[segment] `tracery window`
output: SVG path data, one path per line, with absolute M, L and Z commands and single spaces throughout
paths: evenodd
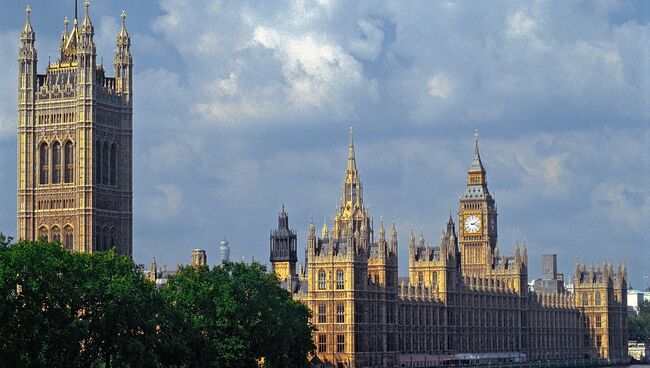
M 69 141 L 65 143 L 64 152 L 64 162 L 65 168 L 64 183 L 72 183 L 74 176 L 74 157 L 73 142 Z
M 598 292 L 596 292 L 595 295 L 595 300 L 594 302 L 596 306 L 600 306 L 601 304 L 601 294 Z
M 432 274 L 432 289 L 436 290 L 438 281 L 437 278 L 437 273 L 435 270 Z
M 73 232 L 72 227 L 68 225 L 64 229 L 64 243 L 65 249 L 70 250 L 74 249 L 73 248 Z
M 110 164 L 109 147 L 107 142 L 104 142 L 102 150 L 102 158 L 103 160 L 101 169 L 102 171 L 102 183 L 104 184 L 108 184 L 109 182 L 109 168 Z
M 115 186 L 117 182 L 117 151 L 115 143 L 114 142 L 111 146 L 110 153 L 110 185 Z
M 114 227 L 110 229 L 110 236 L 108 245 L 108 249 L 109 249 L 116 246 L 116 240 L 115 242 L 116 236 L 116 231 Z
M 341 334 L 338 334 L 336 344 L 337 342 L 337 352 L 344 352 L 345 348 L 345 335 Z
M 319 304 L 318 307 L 318 323 L 325 323 L 327 322 L 326 313 L 327 309 L 325 304 Z
M 39 229 L 39 239 L 42 239 L 47 240 L 48 238 L 48 230 L 47 226 L 41 226 Z
M 325 290 L 326 288 L 326 275 L 324 270 L 320 270 L 318 273 L 318 290 Z
M 53 242 L 61 242 L 61 232 L 59 227 L 57 226 L 53 226 L 51 230 L 51 237 Z
M 52 155 L 52 184 L 56 184 L 60 183 L 61 179 L 61 150 L 59 142 L 54 142 L 51 153 Z
M 110 235 L 108 230 L 105 226 L 102 230 L 103 239 L 102 242 L 102 251 L 109 250 L 111 246 L 109 239 L 109 235 Z
M 95 151 L 95 161 L 96 165 L 95 170 L 95 174 L 96 184 L 101 184 L 102 182 L 102 151 L 101 153 L 102 147 L 100 141 L 96 141 L 95 146 L 94 153 Z
M 326 347 L 327 337 L 325 334 L 320 334 L 318 337 L 318 351 L 321 352 L 325 352 L 327 351 Z
M 94 250 L 99 251 L 103 250 L 102 249 L 102 236 L 101 229 L 98 225 L 95 230 L 95 241 Z
M 418 288 L 422 288 L 423 280 L 423 274 L 424 273 L 420 272 L 418 274 Z
M 588 306 L 588 294 L 585 292 L 583 292 L 582 299 L 582 305 L 584 306 Z
M 48 144 L 44 142 L 40 145 L 39 150 L 40 180 L 40 184 L 48 184 L 48 176 L 49 168 L 48 161 L 49 163 L 48 150 Z
M 344 304 L 337 304 L 336 309 L 336 323 L 345 323 L 345 308 Z
M 336 288 L 337 290 L 341 290 L 344 289 L 344 274 L 343 270 L 337 270 L 336 275 Z
M 600 315 L 597 315 L 595 319 L 595 327 L 599 328 L 602 327 L 602 320 Z

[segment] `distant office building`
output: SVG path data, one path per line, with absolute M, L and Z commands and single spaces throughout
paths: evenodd
M 637 315 L 639 312 L 639 308 L 641 304 L 645 301 L 650 301 L 650 291 L 629 290 L 627 293 L 627 303 L 628 313 L 631 315 Z
M 542 279 L 551 280 L 555 280 L 557 273 L 557 254 L 543 254 L 542 257 Z
M 224 264 L 230 262 L 230 250 L 228 241 L 224 238 L 225 239 L 221 241 L 220 246 L 220 264 Z
M 557 272 L 557 254 L 544 254 L 542 257 L 542 279 L 537 279 L 532 282 L 532 288 L 535 292 L 548 293 L 560 293 L 564 292 L 564 275 Z

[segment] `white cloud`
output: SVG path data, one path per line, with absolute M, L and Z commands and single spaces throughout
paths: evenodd
M 437 72 L 429 79 L 428 84 L 428 91 L 430 96 L 438 98 L 445 100 L 452 99 L 454 94 L 455 87 L 455 83 L 453 79 L 443 73 Z
M 184 193 L 181 187 L 173 184 L 158 184 L 144 196 L 142 203 L 145 205 L 143 207 L 144 213 L 141 214 L 148 219 L 155 222 L 162 222 L 173 219 L 180 214 L 183 203 Z
M 603 215 L 614 225 L 621 226 L 634 231 L 645 231 L 647 228 L 647 222 L 650 215 L 650 189 L 645 185 L 631 185 L 627 183 L 618 182 L 613 179 L 610 179 L 598 185 L 592 192 L 592 201 L 593 205 L 598 212 Z
M 340 97 L 347 96 L 346 90 L 353 89 L 362 82 L 362 65 L 354 58 L 337 45 L 310 34 L 304 35 L 298 35 L 282 34 L 276 30 L 263 27 L 257 27 L 254 32 L 253 41 L 263 47 L 274 50 L 275 57 L 281 61 L 283 74 L 289 86 L 289 101 L 298 108 L 308 108 L 312 107 L 338 109 L 340 105 L 346 106 L 346 101 Z

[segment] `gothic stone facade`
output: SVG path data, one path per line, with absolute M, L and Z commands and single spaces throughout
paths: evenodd
M 421 233 L 417 242 L 412 230 L 409 237 L 409 278 L 399 280 L 397 265 L 397 232 L 393 224 L 388 235 L 382 220 L 376 240 L 372 221 L 363 202 L 363 190 L 356 166 L 354 146 L 350 135 L 348 160 L 339 207 L 331 228 L 324 225 L 318 237 L 313 224 L 309 226 L 305 267 L 296 274 L 286 273 L 286 268 L 295 269 L 295 248 L 282 248 L 289 251 L 281 254 L 271 242 L 272 264 L 278 262 L 283 267 L 276 267 L 281 284 L 311 309 L 316 354 L 321 361 L 336 367 L 380 367 L 436 365 L 461 353 L 516 353 L 528 360 L 603 358 L 612 361 L 626 361 L 626 268 L 606 263 L 601 267 L 575 266 L 575 293 L 533 293 L 527 286 L 527 247 L 515 244 L 513 256 L 500 255 L 497 239 L 497 207 L 489 191 L 476 140 L 474 156 L 467 175 L 467 186 L 460 200 L 458 215 L 458 232 L 451 216 L 436 245 L 430 246 Z
M 57 63 L 48 63 L 45 74 L 38 74 L 34 31 L 31 24 L 30 9 L 26 10 L 26 22 L 22 32 L 19 56 L 18 125 L 18 187 L 17 232 L 20 239 L 32 240 L 43 237 L 61 242 L 66 248 L 84 252 L 102 251 L 114 246 L 119 253 L 131 255 L 132 251 L 132 59 L 130 49 L 130 37 L 125 26 L 125 14 L 122 12 L 122 28 L 117 36 L 114 63 L 114 77 L 108 77 L 103 66 L 97 64 L 93 25 L 89 15 L 89 4 L 86 0 L 84 18 L 80 26 L 75 16 L 71 32 L 66 18 L 60 46 L 60 57 Z

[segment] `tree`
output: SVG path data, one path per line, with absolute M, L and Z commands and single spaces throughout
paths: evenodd
M 83 274 L 80 259 L 58 246 L 44 242 L 21 242 L 0 252 L 0 343 L 0 361 L 13 363 L 17 367 L 77 366 L 80 358 L 80 344 L 86 325 L 78 316 L 83 307 L 82 291 L 80 287 Z
M 139 367 L 156 366 L 157 362 L 154 353 L 158 309 L 161 303 L 153 285 L 145 279 L 129 257 L 119 256 L 112 252 L 89 254 L 75 253 L 64 250 L 59 243 L 38 242 L 21 242 L 0 252 L 0 362 L 12 362 L 14 367 L 79 367 L 96 366 L 101 363 L 106 367 L 113 365 Z
M 639 306 L 639 313 L 635 316 L 628 316 L 628 334 L 630 340 L 643 341 L 650 341 L 650 301 L 643 301 Z
M 311 338 L 311 328 L 308 321 L 309 311 L 303 304 L 292 300 L 288 292 L 280 288 L 275 277 L 259 264 L 230 263 L 210 270 L 206 267 L 183 267 L 178 274 L 170 278 L 162 290 L 163 297 L 170 310 L 173 322 L 163 327 L 161 334 L 180 337 L 177 343 L 187 349 L 171 347 L 170 351 L 184 355 L 183 359 L 178 359 L 179 355 L 161 358 L 161 362 L 179 365 L 179 360 L 185 361 L 188 366 L 205 367 L 255 367 L 262 356 L 270 367 L 296 367 L 307 366 L 306 353 L 314 348 Z
M 84 342 L 84 354 L 89 362 L 102 361 L 107 368 L 112 366 L 155 367 L 157 363 L 154 353 L 157 319 L 160 314 L 161 300 L 153 284 L 144 278 L 138 267 L 129 257 L 117 255 L 114 250 L 96 253 L 87 258 L 87 270 L 91 272 L 85 279 L 84 286 L 86 303 L 81 318 L 87 322 L 88 333 Z
M 6 237 L 1 231 L 0 233 L 0 247 L 3 248 L 9 248 L 7 247 L 11 246 L 11 241 L 12 243 L 13 239 L 12 237 Z

